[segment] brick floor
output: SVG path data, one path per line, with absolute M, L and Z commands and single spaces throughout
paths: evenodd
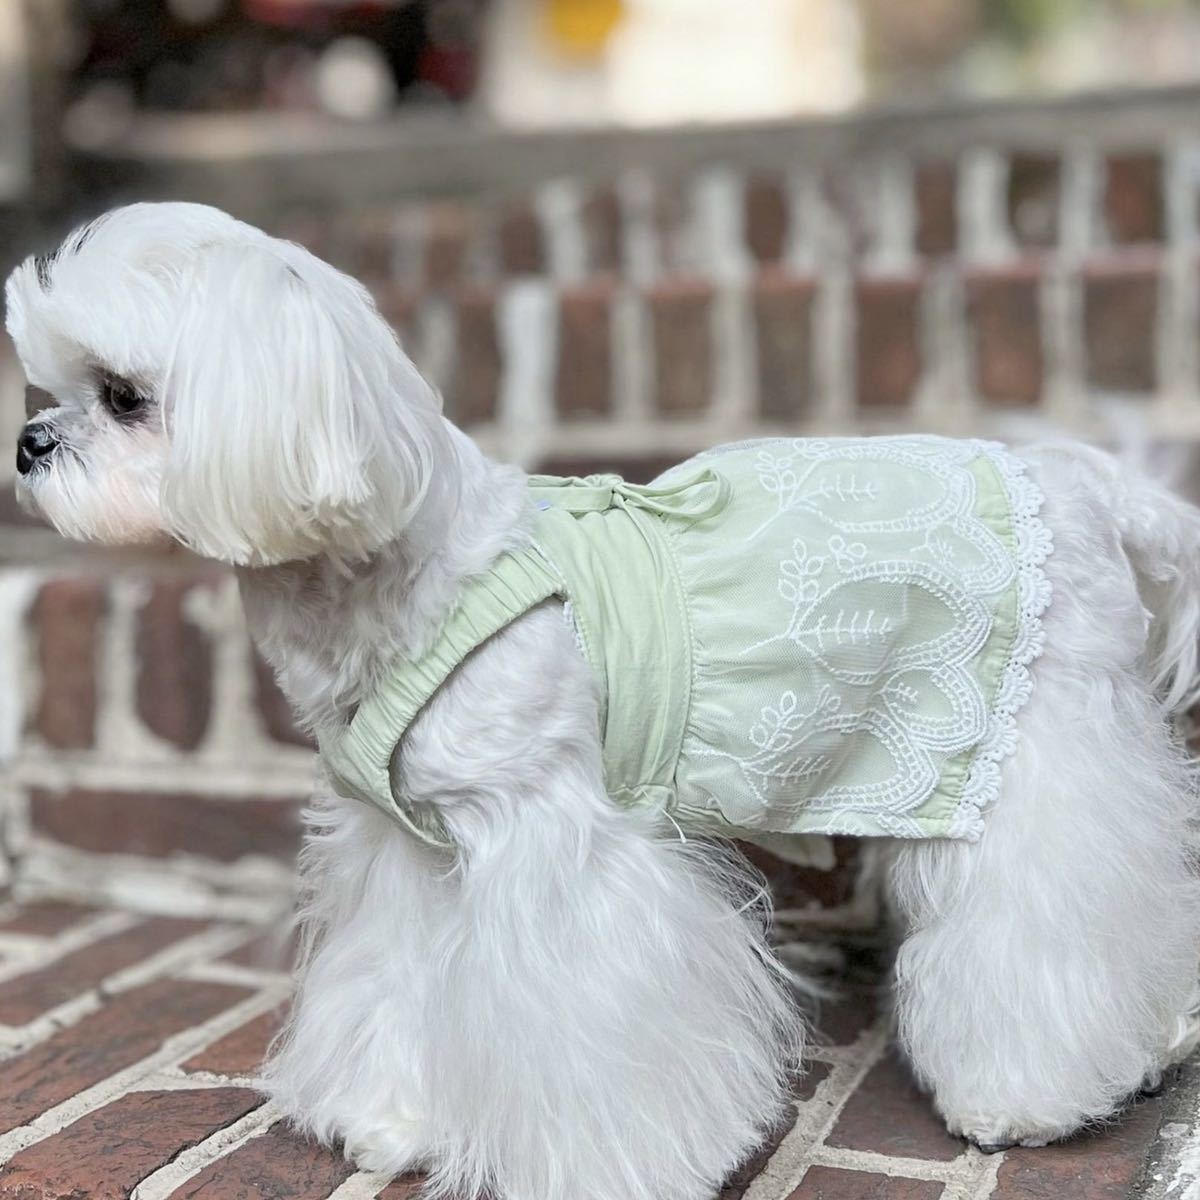
M 276 942 L 251 925 L 146 918 L 50 902 L 0 907 L 0 1020 L 0 1104 L 0 1200 L 274 1200 L 416 1200 L 420 1181 L 358 1174 L 337 1155 L 303 1143 L 281 1125 L 276 1114 L 253 1089 L 252 1077 L 278 1024 L 288 988 Z M 1189 1066 L 1159 1098 L 1142 1101 L 1111 1126 L 1057 1147 L 986 1156 L 947 1136 L 890 1045 L 860 951 L 850 950 L 851 970 L 842 1000 L 824 1003 L 807 1073 L 797 1081 L 795 1110 L 713 1200 L 1153 1200 L 1200 1196 L 1200 1067 Z

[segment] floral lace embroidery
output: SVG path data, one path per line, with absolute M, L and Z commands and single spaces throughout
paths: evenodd
M 734 824 L 777 829 L 803 808 L 806 831 L 851 831 L 860 819 L 867 831 L 914 838 L 924 831 L 913 815 L 940 784 L 942 764 L 956 755 L 971 752 L 947 836 L 975 838 L 999 789 L 1000 763 L 1015 745 L 1017 715 L 1032 689 L 1029 667 L 1042 647 L 1041 618 L 1051 592 L 1041 569 L 1052 543 L 1038 516 L 1043 497 L 1020 461 L 994 442 L 900 439 L 767 441 L 720 448 L 709 455 L 753 451 L 757 483 L 775 504 L 746 540 L 778 545 L 777 523 L 790 516 L 803 532 L 779 561 L 775 587 L 787 617 L 763 638 L 734 653 L 751 664 L 784 652 L 815 685 L 811 694 L 789 688 L 763 706 L 740 748 L 737 737 L 691 739 L 685 753 L 730 762 L 746 785 L 737 798 L 721 797 L 721 809 Z M 977 511 L 977 477 L 971 465 L 983 457 L 996 469 L 1008 500 L 1011 537 L 1006 540 Z M 993 632 L 997 604 L 1016 588 L 1015 632 L 999 670 L 981 678 L 972 668 Z M 836 780 L 849 744 L 881 749 L 891 767 L 878 778 L 841 784 Z M 895 613 L 919 607 L 924 616 L 894 637 Z M 847 695 L 868 696 L 862 704 L 847 704 Z M 879 546 L 886 546 L 890 556 L 879 562 Z

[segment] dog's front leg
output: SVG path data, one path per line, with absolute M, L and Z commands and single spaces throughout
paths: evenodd
M 291 1021 L 267 1068 L 268 1090 L 301 1129 L 326 1141 L 340 1140 L 362 1167 L 393 1172 L 424 1166 L 434 1192 L 465 1200 L 486 1193 L 504 1200 L 707 1200 L 728 1171 L 755 1146 L 787 1101 L 786 1074 L 798 1055 L 799 1026 L 782 976 L 766 945 L 753 885 L 740 862 L 704 843 L 683 843 L 672 825 L 647 810 L 621 810 L 606 796 L 601 770 L 596 702 L 591 677 L 558 613 L 542 609 L 481 649 L 445 686 L 407 736 L 395 773 L 395 793 L 442 813 L 455 850 L 430 850 L 382 814 L 334 796 L 317 803 L 303 861 L 305 954 Z
M 391 1019 L 417 1033 L 415 1077 L 421 1086 L 424 1132 L 435 1151 L 429 1165 L 436 1190 L 459 1197 L 488 1192 L 505 1200 L 708 1200 L 726 1173 L 753 1149 L 786 1103 L 786 1072 L 795 1059 L 799 1028 L 779 969 L 771 958 L 744 868 L 709 845 L 683 842 L 668 822 L 646 810 L 621 810 L 604 793 L 591 678 L 557 612 L 543 611 L 526 618 L 480 652 L 413 730 L 397 783 L 410 797 L 440 807 L 457 849 L 457 860 L 441 879 L 443 890 L 420 917 L 425 954 L 416 987 L 390 1001 Z
M 443 887 L 444 859 L 417 843 L 384 816 L 354 800 L 343 799 L 322 786 L 306 815 L 309 829 L 301 856 L 301 894 L 298 921 L 301 939 L 295 995 L 287 1023 L 272 1048 L 264 1073 L 265 1088 L 299 1130 L 327 1144 L 339 1143 L 364 1168 L 398 1173 L 420 1165 L 428 1158 L 429 1141 L 423 1115 L 420 1039 L 425 1036 L 423 986 L 429 970 L 424 941 Z

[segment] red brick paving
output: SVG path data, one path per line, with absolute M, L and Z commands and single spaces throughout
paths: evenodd
M 0 1172 L 0 1200 L 42 1200 L 46 1197 L 87 1197 L 91 1200 L 126 1198 L 139 1181 L 197 1143 L 261 1105 L 262 1098 L 250 1089 L 221 1087 L 198 1091 L 148 1091 L 131 1093 L 79 1119 L 60 1132 L 17 1153 Z
M 1016 1148 L 1007 1152 L 999 1170 L 998 1185 L 989 1200 L 1123 1200 L 1137 1179 L 1144 1158 L 1158 1130 L 1163 1102 L 1161 1097 L 1138 1102 L 1120 1119 L 1100 1133 L 1082 1135 L 1062 1144 L 1038 1149 Z
M 419 1195 L 421 1184 L 421 1178 L 414 1176 L 407 1176 L 393 1181 L 379 1194 L 379 1200 L 415 1200 Z
M 306 1143 L 277 1123 L 265 1134 L 249 1141 L 207 1167 L 172 1193 L 169 1200 L 326 1200 L 330 1192 L 354 1173 L 353 1167 L 340 1158 Z
M 0 1096 L 0 1132 L 11 1129 L 156 1051 L 167 1037 L 205 1021 L 248 996 L 244 989 L 221 984 L 163 980 L 132 990 L 90 1016 L 4 1063 L 4 1086 Z
M 852 902 L 863 868 L 863 841 L 857 838 L 835 835 L 830 840 L 834 860 L 831 868 L 806 867 L 790 863 L 751 843 L 738 842 L 739 850 L 766 878 L 769 883 L 775 909 L 779 911 L 793 909 L 818 911 Z
M 809 1169 L 800 1185 L 787 1200 L 936 1200 L 945 1190 L 941 1183 L 885 1176 L 872 1173 L 815 1166 Z
M 185 1071 L 201 1071 L 234 1076 L 254 1075 L 263 1060 L 268 1046 L 280 1026 L 283 1014 L 279 1009 L 266 1012 L 234 1030 L 181 1065 Z
M 822 1003 L 816 1019 L 817 1029 L 814 1035 L 814 1041 L 821 1045 L 846 1046 L 851 1044 L 876 1021 L 877 1005 L 873 991 L 856 990 Z
M 762 1146 L 734 1171 L 719 1192 L 716 1200 L 741 1200 L 750 1185 L 766 1166 L 794 1125 L 794 1114 L 788 1113 L 766 1137 Z M 815 1073 L 822 1078 L 828 1073 L 828 1067 L 822 1072 Z
M 142 922 L 123 932 L 110 935 L 52 961 L 41 969 L 28 972 L 0 984 L 0 1024 L 20 1025 L 33 1020 L 45 1011 L 97 986 L 107 977 L 144 959 L 205 928 L 205 921 L 156 918 Z
M 338 1154 L 306 1144 L 279 1122 L 230 1149 L 211 1136 L 255 1109 L 262 1097 L 235 1081 L 255 1073 L 283 1011 L 280 1004 L 217 1035 L 192 1030 L 272 983 L 236 985 L 206 981 L 203 960 L 173 964 L 176 974 L 101 1000 L 100 1010 L 48 1036 L 0 1065 L 0 1136 L 96 1084 L 92 1112 L 78 1108 L 62 1129 L 45 1124 L 0 1147 L 0 1200 L 127 1200 L 135 1184 L 190 1149 L 193 1175 L 174 1185 L 170 1200 L 324 1200 L 356 1172 Z M 871 980 L 877 958 L 864 943 L 846 945 L 848 985 L 841 999 L 822 1005 L 811 1061 L 796 1083 L 796 1110 L 729 1179 L 713 1200 L 743 1200 L 752 1186 L 763 1200 L 934 1200 L 951 1192 L 962 1200 L 1119 1200 L 1132 1195 L 1161 1118 L 1163 1101 L 1145 1102 L 1103 1132 L 1044 1150 L 1012 1150 L 1000 1159 L 986 1159 L 948 1136 L 894 1053 L 883 1053 Z M 0 1001 L 28 1016 L 37 996 L 49 1006 L 137 957 L 161 950 L 163 939 L 112 935 L 57 960 L 32 963 L 28 972 L 0 988 Z M 89 910 L 41 903 L 7 915 L 2 927 L 46 938 L 78 922 Z M 228 973 L 232 962 L 256 963 L 280 938 L 248 929 L 247 947 L 212 967 Z M 358 1186 L 386 1200 L 416 1200 L 420 1181 L 409 1176 L 381 1187 L 364 1177 Z M 178 1034 L 178 1056 L 148 1064 L 119 1087 L 105 1082 L 153 1053 Z M 185 939 L 199 923 L 150 917 L 129 932 L 155 929 Z M 196 1086 L 198 1070 L 214 1074 L 211 1086 Z M 68 968 L 57 984 L 52 968 Z
M 893 1054 L 886 1054 L 872 1069 L 847 1104 L 826 1142 L 832 1146 L 899 1156 L 941 1161 L 953 1160 L 963 1151 L 962 1141 L 950 1136 L 914 1083 L 906 1066 Z
M 287 929 L 273 928 L 250 940 L 226 957 L 225 961 L 257 970 L 278 972 L 289 970 L 295 951 L 295 940 Z
M 46 937 L 52 937 L 79 923 L 88 916 L 94 915 L 96 910 L 84 906 L 56 901 L 41 901 L 26 905 L 0 921 L 0 932 Z
M 716 1200 L 740 1200 L 748 1188 L 767 1165 L 795 1123 L 795 1112 L 789 1112 L 767 1136 L 762 1146 L 735 1170 L 718 1193 Z M 819 1086 L 830 1074 L 830 1065 L 823 1062 L 809 1062 L 794 1083 L 794 1097 L 799 1102 L 809 1101 L 813 1098 Z
M 831 1067 L 825 1062 L 813 1061 L 805 1064 L 803 1073 L 797 1082 L 795 1092 L 797 1099 L 803 1101 L 811 1100 L 815 1095 L 820 1084 L 828 1077 Z

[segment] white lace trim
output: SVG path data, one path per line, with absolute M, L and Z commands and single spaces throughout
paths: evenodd
M 1018 583 L 1017 630 L 989 718 L 988 730 L 978 748 L 948 833 L 950 837 L 977 840 L 983 832 L 984 813 L 999 796 L 1002 761 L 1014 752 L 1018 736 L 1017 718 L 1033 690 L 1030 666 L 1040 655 L 1044 646 L 1043 615 L 1051 599 L 1051 584 L 1042 568 L 1053 548 L 1052 535 L 1039 518 L 1045 496 L 1028 474 L 1026 464 L 998 443 L 977 443 L 999 472 L 1011 505 Z
M 569 599 L 562 602 L 562 616 L 572 635 L 577 649 L 582 656 L 587 660 L 587 650 L 576 612 L 575 605 Z

